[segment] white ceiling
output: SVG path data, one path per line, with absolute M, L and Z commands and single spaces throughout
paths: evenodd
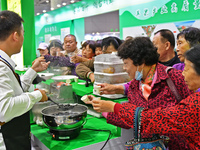
M 46 12 L 51 11 L 51 8 L 56 9 L 57 9 L 64 6 L 80 1 L 82 0 L 73 0 L 75 2 L 72 2 L 72 0 L 38 0 L 34 0 L 34 5 L 35 15 L 44 13 L 43 10 L 46 10 Z M 56 5 L 60 4 L 60 7 L 59 7 Z

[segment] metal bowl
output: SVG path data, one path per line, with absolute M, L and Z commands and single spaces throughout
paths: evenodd
M 86 121 L 87 112 L 88 108 L 84 105 L 78 104 L 66 104 L 66 110 L 61 109 L 58 105 L 52 105 L 44 108 L 41 112 L 43 116 L 43 120 L 46 125 L 50 128 L 59 130 L 60 129 L 70 129 L 79 127 L 83 125 Z

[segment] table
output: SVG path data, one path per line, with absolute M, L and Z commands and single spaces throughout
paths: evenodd
M 77 138 L 69 140 L 63 141 L 59 141 L 51 139 L 53 138 L 46 132 L 50 129 L 42 127 L 32 123 L 31 128 L 32 136 L 32 140 L 43 150 L 73 150 L 100 150 L 106 141 L 109 135 L 109 132 L 102 131 L 82 130 Z M 106 145 L 104 149 L 105 150 L 123 150 L 125 149 L 124 144 L 128 139 L 131 139 L 133 134 L 131 128 L 130 130 L 122 129 L 113 125 L 107 123 L 105 118 L 98 118 L 88 115 L 87 116 L 87 121 L 83 128 L 102 130 L 110 130 L 112 134 L 112 135 L 109 141 Z M 87 87 L 84 85 L 77 84 L 80 83 L 84 83 L 85 81 L 79 79 L 78 83 L 74 82 L 70 83 L 72 84 L 73 91 L 80 97 L 93 92 L 93 85 L 91 84 Z M 127 101 L 127 98 L 121 98 L 113 101 L 120 103 Z M 53 82 L 55 81 L 52 80 L 46 80 L 48 81 L 42 83 L 49 85 Z M 104 98 L 101 99 L 109 100 L 110 99 Z
M 31 130 L 33 135 L 39 139 L 46 147 L 52 150 L 64 150 L 75 149 L 90 145 L 101 142 L 105 142 L 107 139 L 109 135 L 109 132 L 100 131 L 82 130 L 77 138 L 69 140 L 63 141 L 52 140 L 51 136 L 46 132 L 50 129 L 41 127 L 35 124 L 33 125 L 31 125 Z M 112 139 L 119 137 L 117 129 L 115 126 L 106 123 L 106 122 L 105 118 L 98 118 L 88 115 L 86 124 L 83 127 L 83 129 L 91 129 L 106 130 L 110 130 L 112 134 L 111 140 Z M 103 146 L 103 145 L 104 144 L 100 145 Z

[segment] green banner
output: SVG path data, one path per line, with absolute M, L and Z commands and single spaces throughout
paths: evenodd
M 152 38 L 153 33 L 158 30 L 163 29 L 169 29 L 174 33 L 175 37 L 179 32 L 187 27 L 193 26 L 194 27 L 200 28 L 200 0 L 178 0 L 164 1 L 156 0 L 148 3 L 135 5 L 120 9 L 119 13 L 120 15 L 120 36 L 123 40 L 127 36 L 148 36 Z
M 40 30 L 43 26 L 47 24 L 51 24 L 60 22 L 72 20 L 96 15 L 118 10 L 125 7 L 135 5 L 148 3 L 153 1 L 155 0 L 141 0 L 139 1 L 133 0 L 90 0 L 82 0 L 82 1 L 71 4 L 58 9 L 56 9 L 53 11 L 48 12 L 44 14 L 39 15 L 35 17 L 36 22 L 36 26 L 41 28 L 37 28 Z M 170 0 L 161 0 L 164 2 L 168 1 Z M 36 33 L 37 34 L 38 34 L 37 30 Z
M 157 24 L 171 22 L 183 21 L 194 20 L 200 19 L 200 0 L 167 0 L 163 1 L 159 0 L 156 0 L 151 2 L 143 4 L 135 5 L 124 8 L 119 10 L 120 18 L 120 25 L 123 27 L 137 26 L 144 25 Z

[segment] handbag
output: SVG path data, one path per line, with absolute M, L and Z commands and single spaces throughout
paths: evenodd
M 164 139 L 159 136 L 160 135 L 154 134 L 152 138 L 143 138 L 142 139 L 140 130 L 141 128 L 141 112 L 142 112 L 144 108 L 140 107 L 137 107 L 137 108 L 134 115 L 134 123 L 133 121 L 134 129 L 133 127 L 134 131 L 133 133 L 134 138 L 130 140 L 125 143 L 125 146 L 127 150 L 148 150 L 146 149 L 155 150 L 167 150 L 164 144 Z

